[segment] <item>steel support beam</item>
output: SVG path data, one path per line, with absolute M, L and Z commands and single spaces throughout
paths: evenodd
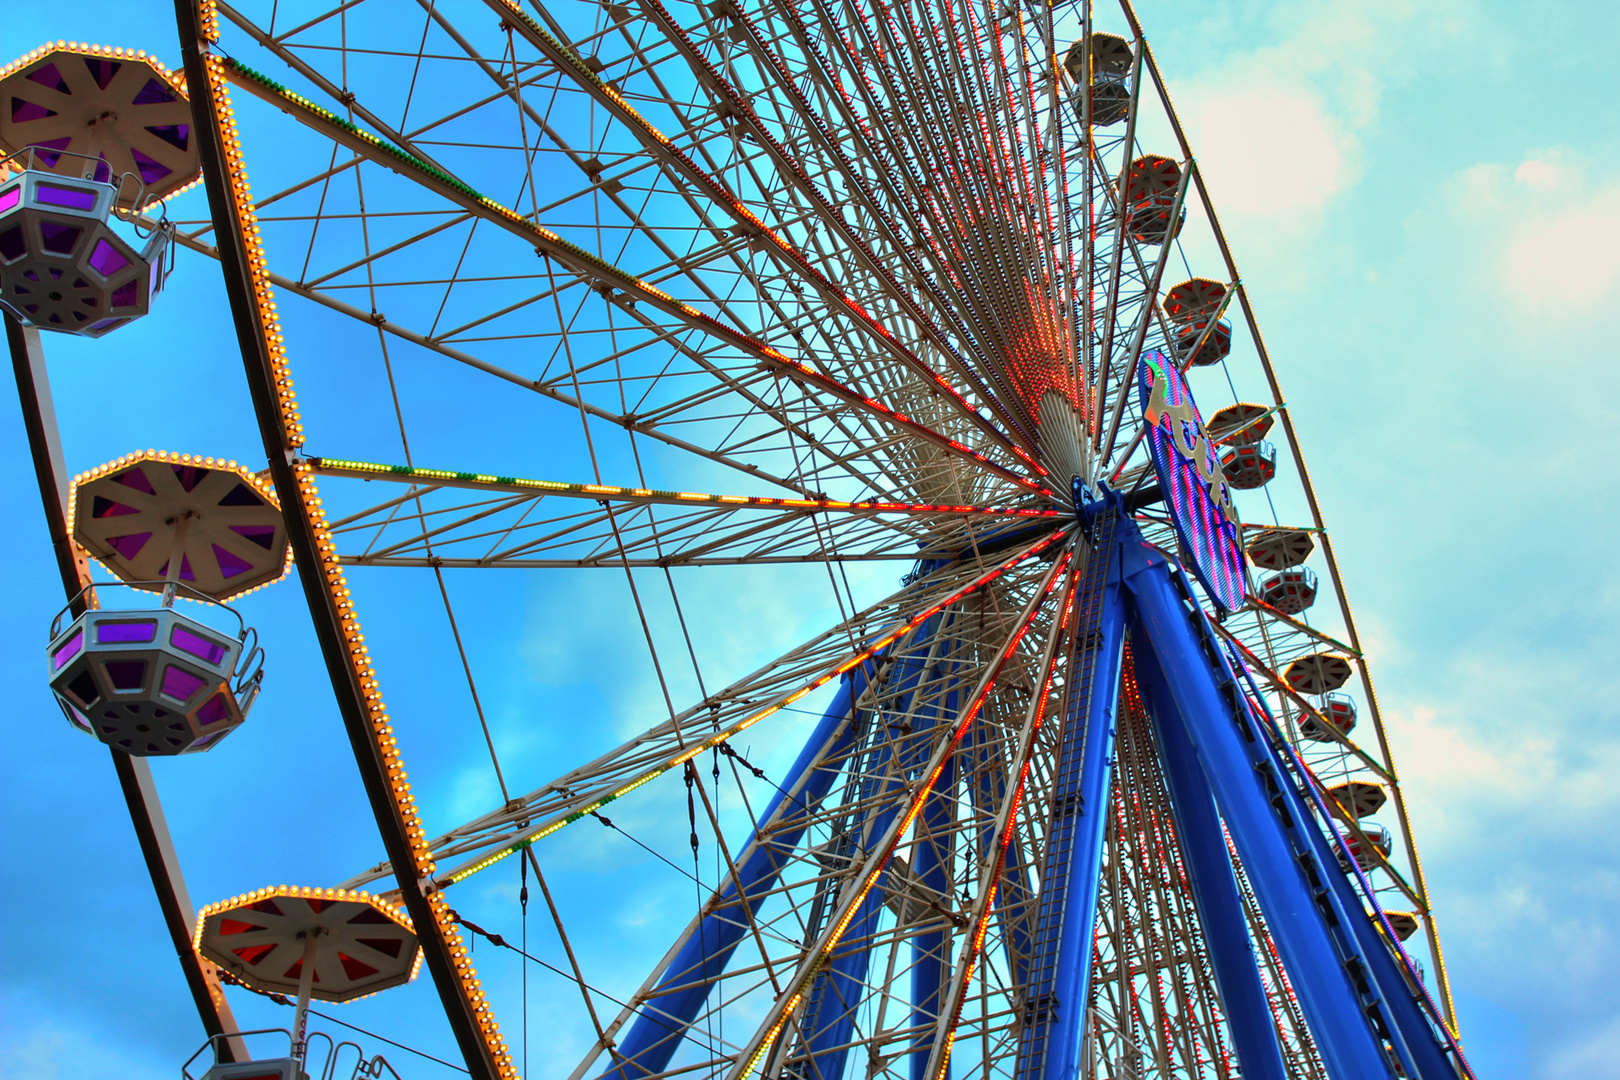
M 194 912 L 147 760 L 108 748 L 167 929 L 203 1027 L 209 1036 L 234 1034 L 238 1029 L 212 965 L 202 960 L 193 947 Z M 24 327 L 8 314 L 4 319 L 23 418 L 48 530 L 65 593 L 77 617 L 87 605 L 78 595 L 90 581 L 88 565 L 72 541 L 67 513 L 70 480 L 63 457 L 38 329 Z M 248 1060 L 240 1041 L 227 1038 L 217 1049 L 221 1061 Z
M 943 772 L 946 761 L 956 754 L 964 736 L 979 718 L 982 706 L 1034 621 L 1061 582 L 1060 576 L 1067 568 L 1068 558 L 1060 558 L 1047 570 L 1017 617 L 1010 622 L 1014 629 L 998 647 L 971 693 L 962 698 L 965 706 L 951 722 L 951 731 L 941 737 L 920 774 L 923 780 L 913 785 L 905 812 L 893 814 L 881 834 L 865 834 L 865 855 L 826 918 L 824 927 L 802 950 L 791 978 L 759 1021 L 754 1033 L 744 1044 L 727 1073 L 728 1080 L 748 1080 L 795 1018 L 819 974 L 828 967 L 869 892 L 880 889 L 899 841 L 917 820 Z
M 1296 815 L 1280 819 L 1274 793 L 1267 799 L 1276 778 L 1257 769 L 1253 733 L 1242 729 L 1236 711 L 1243 698 L 1219 656 L 1210 655 L 1213 637 L 1201 639 L 1194 626 L 1204 615 L 1187 607 L 1162 557 L 1131 578 L 1136 621 L 1151 648 L 1136 655 L 1138 671 L 1145 685 L 1161 685 L 1176 715 L 1155 717 L 1156 727 L 1180 723 L 1202 767 L 1203 780 L 1215 798 L 1308 1019 L 1310 1029 L 1331 1075 L 1389 1079 L 1395 1075 L 1374 1026 L 1382 1012 L 1376 991 L 1367 985 L 1363 959 L 1343 934 L 1345 915 L 1327 903 L 1322 878 L 1339 871 L 1337 866 L 1320 866 L 1294 843 L 1310 826 Z
M 811 264 L 805 253 L 753 215 L 719 179 L 707 173 L 588 68 L 573 50 L 542 30 L 510 0 L 485 0 L 486 4 L 511 23 L 523 37 L 621 123 L 666 170 L 682 176 L 743 228 L 764 233 L 835 309 L 847 307 L 857 325 L 905 365 L 946 392 L 957 414 L 996 442 L 1015 452 L 1013 441 L 978 414 L 953 387 Z M 976 395 L 1011 428 L 1016 420 L 991 393 L 931 319 L 886 271 L 866 245 L 755 114 L 745 95 L 708 61 L 659 0 L 642 0 L 642 9 L 691 66 L 700 83 L 711 90 L 754 135 L 759 146 L 776 167 L 781 177 L 809 200 L 844 247 L 878 280 L 923 336 L 952 361 L 952 367 Z M 796 88 L 780 61 L 744 18 L 738 24 L 775 71 L 785 92 L 795 95 L 808 120 L 806 133 L 825 134 L 807 100 L 796 94 Z M 875 220 L 882 221 L 882 214 L 856 175 L 845 173 L 851 201 L 858 201 Z M 1033 432 L 1023 431 L 1024 438 L 1033 443 Z
M 221 113 L 207 59 L 202 12 L 195 0 L 175 0 L 176 18 L 193 115 L 193 126 L 216 233 L 222 274 L 271 475 L 281 503 L 315 634 L 327 665 L 336 700 L 384 846 L 393 865 L 406 868 L 418 865 L 401 804 L 394 797 L 389 771 L 375 735 L 367 695 L 349 655 L 343 623 L 325 579 L 315 517 L 294 464 L 296 446 L 284 425 L 277 379 L 238 208 L 230 186 L 238 180 L 231 172 L 221 126 Z M 411 917 L 449 1023 L 474 1080 L 500 1080 L 505 1074 L 495 1059 L 462 976 L 450 938 L 457 932 L 438 917 L 413 873 L 398 874 L 399 894 Z
M 691 307 L 621 268 L 608 263 L 522 215 L 468 189 L 416 159 L 311 104 L 293 97 L 233 60 L 222 67 L 234 85 L 260 98 L 310 128 L 515 236 L 595 288 L 604 289 L 606 298 L 635 317 L 633 306 L 638 302 L 764 363 L 783 368 L 796 378 L 813 382 L 865 411 L 978 467 L 985 468 L 1030 491 L 1045 491 L 1034 475 L 1024 475 L 923 424 L 753 337 Z
M 653 439 L 808 497 L 812 492 L 804 484 L 768 473 L 755 464 L 746 463 L 678 438 L 643 420 L 610 411 L 558 391 L 545 381 L 529 379 L 451 347 L 442 340 L 428 337 L 389 320 L 380 314 L 361 310 L 308 285 L 272 272 L 267 272 L 268 279 L 275 286 L 402 340 L 578 411 L 582 410 L 591 416 L 631 432 Z M 215 260 L 219 259 L 217 248 L 183 232 L 176 235 L 176 243 Z M 138 223 L 147 228 L 155 227 L 156 221 L 138 216 Z
M 1359 656 L 1362 647 L 1331 539 L 1327 532 L 1293 422 L 1241 277 L 1183 127 L 1169 97 L 1166 84 L 1145 38 L 1131 0 L 1121 0 L 1121 8 L 1139 43 L 1146 64 L 1184 157 L 1191 162 L 1189 167 L 1230 279 L 1237 283 L 1238 297 L 1290 448 L 1313 521 L 1318 531 L 1349 639 Z M 1415 887 L 1421 903 L 1425 933 L 1430 947 L 1441 1004 L 1453 1036 L 1460 1033 L 1438 932 L 1401 785 L 1396 777 L 1383 720 L 1373 683 L 1365 665 L 1361 665 L 1361 675 L 1379 748 L 1383 757 Z

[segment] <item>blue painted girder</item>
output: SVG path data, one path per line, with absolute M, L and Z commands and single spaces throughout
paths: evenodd
M 1401 976 L 1395 960 L 1339 862 L 1327 818 L 1311 813 L 1292 753 L 1280 753 L 1271 727 L 1251 711 L 1249 699 L 1183 572 L 1164 561 L 1162 570 L 1129 575 L 1136 620 L 1156 659 L 1157 675 L 1169 691 L 1175 716 L 1155 716 L 1156 731 L 1172 731 L 1177 718 L 1196 755 L 1256 895 L 1325 1065 L 1335 1078 L 1401 1075 L 1429 1080 L 1454 1080 L 1467 1067 L 1447 1053 L 1454 1046 Z
M 1408 1065 L 1410 1076 L 1451 1078 L 1457 1074 L 1472 1075 L 1454 1038 L 1445 1030 L 1437 1009 L 1418 987 L 1415 972 L 1410 983 L 1386 942 L 1394 940 L 1392 930 L 1381 930 L 1372 917 L 1366 917 L 1368 904 L 1377 906 L 1369 885 L 1364 891 L 1352 877 L 1353 858 L 1330 838 L 1331 815 L 1321 796 L 1312 790 L 1303 764 L 1278 736 L 1265 741 L 1280 773 L 1292 781 L 1283 796 L 1292 813 L 1318 822 L 1308 833 L 1317 862 L 1329 868 L 1328 879 L 1340 910 L 1346 913 L 1345 923 L 1355 935 L 1369 972 L 1392 1021 L 1388 1033 L 1397 1052 Z M 1253 718 L 1270 734 L 1278 729 L 1269 713 L 1265 711 Z M 1330 873 L 1336 864 L 1347 868 L 1345 874 Z M 1263 700 L 1256 691 L 1251 698 L 1264 710 Z M 1246 679 L 1254 691 L 1253 678 Z
M 1152 717 L 1200 918 L 1245 1077 L 1272 1080 L 1284 1075 L 1276 1035 L 1250 948 L 1220 824 L 1231 834 L 1327 1070 L 1337 1080 L 1376 1080 L 1395 1076 L 1386 1043 L 1405 1075 L 1423 1080 L 1454 1080 L 1458 1072 L 1340 868 L 1320 821 L 1312 815 L 1244 695 L 1179 570 L 1143 538 L 1113 504 L 1112 529 L 1095 528 L 1108 574 L 1095 620 L 1074 635 L 1095 650 L 1094 692 L 1064 723 L 1082 741 L 1058 787 L 1030 970 L 1043 982 L 1031 989 L 1017 1075 L 1020 1080 L 1071 1080 L 1080 1075 L 1102 849 L 1109 801 L 1121 660 L 1127 629 L 1137 643 L 1138 673 Z M 848 678 L 783 785 L 795 802 L 778 792 L 737 862 L 739 870 L 673 956 L 652 995 L 632 1020 L 604 1080 L 635 1080 L 665 1070 L 746 930 L 747 919 L 736 899 L 770 892 L 805 830 L 781 827 L 796 809 L 825 799 L 839 770 L 815 766 L 853 750 L 859 718 L 850 715 L 871 672 L 864 668 Z M 811 992 L 800 1028 L 825 1080 L 840 1077 L 855 1008 L 862 996 L 870 952 L 863 944 L 885 901 L 881 880 L 853 917 L 849 949 L 834 959 Z M 926 1014 L 943 978 L 943 951 L 919 939 L 913 1007 Z M 878 835 L 887 823 L 881 808 L 855 830 L 858 835 Z M 889 677 L 914 683 L 921 673 L 903 658 Z M 914 1068 L 926 1062 L 921 1046 L 911 1048 Z M 757 840 L 768 823 L 772 830 L 766 845 Z
M 1097 544 L 1085 573 L 1103 577 L 1100 593 L 1092 598 L 1082 586 L 1073 636 L 1069 679 L 1079 681 L 1078 664 L 1091 664 L 1087 694 L 1072 693 L 1064 725 L 1044 866 L 1024 1020 L 1015 1077 L 1019 1080 L 1071 1080 L 1081 1072 L 1101 861 L 1107 824 L 1125 624 L 1125 612 L 1115 531 L 1107 528 L 1096 531 Z
M 808 812 L 825 798 L 839 771 L 816 767 L 820 762 L 840 757 L 852 747 L 861 721 L 854 708 L 873 673 L 870 662 L 846 676 L 787 776 L 768 802 L 758 828 L 738 855 L 736 876 L 729 878 L 692 933 L 678 947 L 647 1001 L 629 1022 L 626 1033 L 614 1050 L 614 1065 L 602 1075 L 602 1080 L 635 1080 L 664 1071 L 705 1002 L 712 982 L 720 976 L 746 932 L 748 921 L 758 911 L 808 827 Z M 740 912 L 739 896 L 750 914 Z
M 1274 1019 L 1257 966 L 1242 900 L 1227 849 L 1215 800 L 1202 775 L 1202 766 L 1171 701 L 1150 644 L 1137 640 L 1132 656 L 1138 687 L 1149 715 L 1155 718 L 1155 741 L 1171 803 L 1174 821 L 1200 925 L 1220 993 L 1220 999 L 1245 1080 L 1285 1080 L 1286 1071 L 1278 1043 Z
M 1454 1080 L 1444 1045 L 1400 978 L 1393 959 L 1341 872 L 1320 822 L 1279 794 L 1291 788 L 1287 774 L 1260 729 L 1180 569 L 1140 537 L 1133 523 L 1120 516 L 1116 540 L 1103 551 L 1119 560 L 1094 625 L 1103 642 L 1112 640 L 1115 622 L 1127 625 L 1139 655 L 1136 668 L 1147 691 L 1200 918 L 1245 1077 L 1279 1077 L 1283 1068 L 1274 1025 L 1255 966 L 1220 823 L 1229 830 L 1328 1071 L 1337 1080 L 1373 1080 L 1402 1074 L 1424 1080 Z M 1084 1007 L 1090 996 L 1091 945 L 1105 813 L 1065 815 L 1068 784 L 1099 807 L 1107 807 L 1113 750 L 1112 699 L 1092 696 L 1088 715 L 1069 719 L 1091 747 L 1079 778 L 1060 777 L 1046 881 L 1059 887 L 1058 905 L 1065 932 L 1056 973 L 1032 987 L 1017 1077 L 1073 1080 L 1083 1065 Z
M 1176 716 L 1155 716 L 1156 731 L 1179 724 L 1197 759 L 1251 883 L 1326 1068 L 1333 1078 L 1364 1080 L 1394 1075 L 1364 1010 L 1366 1006 L 1353 971 L 1360 959 L 1343 954 L 1325 916 L 1339 917 L 1319 907 L 1321 868 L 1315 868 L 1309 881 L 1270 798 L 1275 779 L 1256 769 L 1257 737 L 1243 727 L 1247 704 L 1219 650 L 1213 647 L 1199 623 L 1205 616 L 1186 603 L 1166 560 L 1155 554 L 1130 578 L 1135 619 L 1157 662 L 1156 678 L 1163 681 Z

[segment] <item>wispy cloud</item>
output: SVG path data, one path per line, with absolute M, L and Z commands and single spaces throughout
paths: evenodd
M 1571 147 L 1555 147 L 1532 152 L 1517 164 L 1478 164 L 1460 173 L 1455 183 L 1459 213 L 1471 218 L 1489 249 L 1483 267 L 1516 313 L 1533 318 L 1579 316 L 1616 297 L 1620 282 L 1620 177 L 1603 177 Z
M 154 1061 L 151 1055 L 154 1047 L 129 1040 L 127 1032 L 112 1032 L 95 1025 L 76 1024 L 63 1012 L 60 1002 L 50 1002 L 26 993 L 8 990 L 0 994 L 0 1013 L 5 1019 L 0 1031 L 0 1080 L 73 1080 L 94 1075 L 127 1077 L 131 1080 L 152 1080 L 173 1075 L 180 1061 Z
M 1304 3 L 1282 6 L 1263 20 L 1244 21 L 1229 8 L 1215 8 L 1195 23 L 1176 29 L 1180 60 L 1201 53 L 1211 61 L 1203 66 L 1167 72 L 1182 119 L 1220 214 L 1235 221 L 1246 242 L 1245 262 L 1291 250 L 1318 232 L 1335 201 L 1359 183 L 1367 166 L 1366 136 L 1380 124 L 1387 92 L 1411 80 L 1419 55 L 1466 31 L 1468 0 L 1422 5 L 1399 0 L 1376 0 L 1364 4 Z M 1202 50 L 1188 50 L 1189 40 L 1202 41 Z

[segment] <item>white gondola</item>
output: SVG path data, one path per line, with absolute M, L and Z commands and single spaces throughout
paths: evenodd
M 70 723 L 113 748 L 135 756 L 167 756 L 208 750 L 244 722 L 262 683 L 262 654 L 253 631 L 223 602 L 279 579 L 290 565 L 285 523 L 270 486 L 233 462 L 151 451 L 115 460 L 75 479 L 69 513 L 75 543 L 131 588 L 162 593 L 161 607 L 126 610 L 98 609 L 98 592 L 115 586 L 90 586 L 81 595 L 80 615 L 63 628 L 66 610 L 53 622 L 47 656 L 49 684 Z M 236 621 L 235 632 L 225 632 L 173 609 L 177 598 L 193 600 Z
M 1174 286 L 1167 292 L 1161 305 L 1171 325 L 1171 346 L 1181 364 L 1193 366 L 1207 366 L 1220 362 L 1229 354 L 1232 341 L 1231 325 L 1226 319 L 1215 319 L 1226 297 L 1226 287 L 1219 282 L 1202 278 L 1193 278 Z M 1211 418 L 1210 431 L 1215 434 L 1214 418 Z
M 1361 838 L 1347 831 L 1344 838 L 1346 846 L 1358 867 L 1364 872 L 1369 870 L 1380 862 L 1380 856 L 1387 860 L 1392 850 L 1392 838 L 1389 830 L 1383 825 L 1372 822 L 1360 822 L 1359 826 L 1367 841 L 1366 845 L 1362 843 Z
M 1315 601 L 1318 589 L 1318 581 L 1315 572 L 1306 567 L 1294 567 L 1268 576 L 1259 581 L 1258 590 L 1260 599 L 1269 606 L 1287 615 L 1297 615 L 1309 608 Z
M 1277 570 L 1299 565 L 1305 561 L 1313 551 L 1315 545 L 1310 533 L 1306 530 L 1273 528 L 1262 530 L 1246 543 L 1246 551 L 1252 563 L 1261 569 Z
M 242 625 L 234 637 L 166 607 L 155 610 L 89 610 L 63 628 L 63 613 L 53 622 L 47 654 L 50 686 L 71 725 L 112 747 L 134 756 L 168 756 L 208 750 L 244 722 L 262 683 L 262 656 L 251 628 Z M 207 601 L 200 593 L 191 598 Z
M 1091 105 L 1090 120 L 1093 126 L 1108 126 L 1119 122 L 1128 115 L 1130 98 L 1129 80 L 1134 58 L 1129 43 L 1114 34 L 1094 33 L 1089 37 L 1092 44 L 1090 60 Z M 1072 44 L 1063 58 L 1063 65 L 1075 85 L 1073 95 L 1076 111 L 1084 111 L 1085 104 L 1082 89 L 1086 84 L 1088 59 L 1085 39 Z
M 1325 695 L 1319 719 L 1316 715 L 1306 714 L 1300 723 L 1300 733 L 1303 738 L 1313 741 L 1326 742 L 1338 741 L 1353 729 L 1357 720 L 1357 707 L 1353 699 L 1340 693 L 1329 693 Z
M 1267 440 L 1247 444 L 1223 447 L 1221 458 L 1223 476 L 1233 487 L 1244 490 L 1256 489 L 1270 482 L 1276 475 L 1276 448 Z
M 112 227 L 110 220 L 122 194 L 142 186 L 131 176 L 111 177 L 104 162 L 85 158 L 84 178 L 65 178 L 45 167 L 73 155 L 31 147 L 0 161 L 0 235 L 0 307 L 29 326 L 97 338 L 146 314 L 167 276 L 166 261 L 171 249 L 172 229 L 165 224 L 142 237 L 139 249 Z
M 1175 239 L 1185 221 L 1185 209 L 1176 209 L 1176 194 L 1182 184 L 1181 166 L 1173 159 L 1158 155 L 1148 155 L 1134 160 L 1127 171 L 1125 194 L 1127 227 L 1134 239 L 1141 244 L 1159 245 Z

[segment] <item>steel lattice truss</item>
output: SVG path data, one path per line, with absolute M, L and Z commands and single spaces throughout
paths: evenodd
M 659 1075 L 810 1077 L 936 1075 L 947 1054 L 958 1080 L 1017 1075 L 1037 968 L 1063 722 L 1086 687 L 1089 546 L 1074 525 L 1071 476 L 1132 490 L 1148 476 L 1134 374 L 1145 350 L 1195 358 L 1223 317 L 1233 323 L 1231 356 L 1192 381 L 1210 413 L 1239 381 L 1263 395 L 1282 453 L 1267 490 L 1241 496 L 1250 540 L 1269 528 L 1314 538 L 1323 570 L 1316 606 L 1291 615 L 1258 599 L 1220 623 L 1322 784 L 1381 784 L 1394 841 L 1386 855 L 1355 813 L 1342 815 L 1387 908 L 1414 911 L 1428 933 L 1435 981 L 1449 1004 L 1432 919 L 1356 631 L 1286 407 L 1204 187 L 1133 12 L 1012 2 L 759 0 L 516 3 L 244 0 L 214 5 L 219 100 L 234 108 L 256 216 L 236 233 L 213 221 L 182 222 L 181 243 L 209 255 L 244 252 L 282 307 L 289 369 L 314 364 L 322 325 L 363 343 L 351 387 L 356 401 L 394 410 L 393 365 L 407 357 L 443 378 L 446 410 L 485 410 L 546 427 L 546 453 L 508 462 L 471 443 L 441 461 L 396 451 L 349 443 L 343 401 L 306 401 L 307 431 L 281 401 L 285 449 L 320 494 L 336 565 L 364 567 L 675 571 L 712 564 L 916 562 L 902 589 L 703 698 L 587 764 L 516 782 L 524 794 L 434 838 L 410 875 L 382 861 L 345 885 L 389 879 L 434 896 L 646 784 L 708 784 L 690 762 L 821 686 L 844 687 L 849 700 L 794 782 L 818 796 L 768 802 L 732 767 L 760 830 L 743 838 L 708 820 L 732 873 L 766 850 L 776 870 L 746 902 L 722 880 L 617 1017 L 603 1016 L 576 1080 L 626 1068 L 619 1044 L 634 1019 L 699 986 L 702 1006 L 674 1029 Z M 1096 934 L 1088 1068 L 1108 1077 L 1236 1076 L 1148 727 L 1127 680 Z M 1246 896 L 1253 946 L 1293 1075 L 1325 1075 L 1252 895 Z M 1345 657 L 1359 674 L 1360 728 L 1333 724 L 1321 689 L 1289 675 L 1293 662 L 1326 652 Z M 731 923 L 742 937 L 726 964 L 685 976 L 671 966 L 707 917 Z M 1183 267 L 1226 285 L 1194 336 L 1162 301 Z M 1087 38 L 1116 33 L 1125 60 L 1093 50 L 1093 95 L 1085 94 Z M 1147 538 L 1174 552 L 1175 534 L 1151 507 L 1137 518 Z M 497 1037 L 485 1032 L 484 1074 L 511 1074 Z M 870 959 L 842 982 L 824 966 L 858 951 Z M 1136 177 L 1147 154 L 1166 157 L 1153 188 Z M 873 887 L 885 900 L 873 917 L 848 918 Z

